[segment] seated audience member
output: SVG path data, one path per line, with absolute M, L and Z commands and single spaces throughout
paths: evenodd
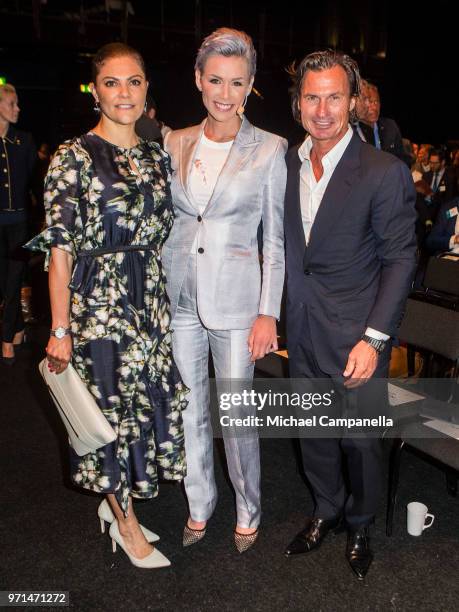
M 430 144 L 421 144 L 418 148 L 416 161 L 413 167 L 412 166 L 412 171 L 416 171 L 422 174 L 426 173 L 426 172 L 430 171 L 429 158 L 430 151 L 434 147 Z
M 431 231 L 426 240 L 426 245 L 429 251 L 433 254 L 449 251 L 453 253 L 459 254 L 459 196 L 452 200 L 443 204 L 440 209 Z
M 424 173 L 422 177 L 425 182 L 430 186 L 432 193 L 426 200 L 429 205 L 433 207 L 433 214 L 432 218 L 434 219 L 440 207 L 446 202 L 448 202 L 456 196 L 457 192 L 455 183 L 455 179 L 451 170 L 445 166 L 445 155 L 443 151 L 439 149 L 431 149 L 429 156 L 429 162 L 430 170 Z
M 406 138 L 402 138 L 402 142 L 406 158 L 409 162 L 409 166 L 411 167 L 414 163 L 416 158 L 415 150 L 413 144 L 410 140 Z
M 451 152 L 451 169 L 453 174 L 454 174 L 457 193 L 459 194 L 459 149 L 456 149 Z
M 418 254 L 421 254 L 425 249 L 425 241 L 433 223 L 433 207 L 428 205 L 428 198 L 432 196 L 432 191 L 429 185 L 422 178 L 416 171 L 412 173 L 416 190 L 416 199 L 415 206 L 417 213 L 417 217 L 415 229 L 416 233 L 418 249 Z

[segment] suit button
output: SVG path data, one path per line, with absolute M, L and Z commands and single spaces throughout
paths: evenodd
M 200 247 L 198 249 L 198 253 L 202 254 L 203 252 L 204 254 L 204 248 Z
M 309 269 L 305 269 L 304 272 L 305 275 L 312 275 L 312 273 Z
M 200 215 L 197 217 L 197 221 L 200 222 L 202 221 L 202 217 Z

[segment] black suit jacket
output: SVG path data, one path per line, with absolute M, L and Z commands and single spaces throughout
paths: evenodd
M 434 207 L 434 216 L 435 218 L 439 208 L 445 203 L 450 201 L 457 195 L 456 184 L 456 178 L 453 172 L 448 168 L 446 168 L 439 183 L 436 192 L 431 196 L 432 204 L 430 205 Z M 423 174 L 423 178 L 429 186 L 432 184 L 433 172 L 431 171 Z
M 6 137 L 0 140 L 0 213 L 4 211 L 24 211 L 28 208 L 29 198 L 29 188 L 37 158 L 37 151 L 31 134 L 17 129 L 10 124 Z
M 400 322 L 415 268 L 415 191 L 411 175 L 407 167 L 397 159 L 363 142 L 354 134 L 329 182 L 312 227 L 309 244 L 306 248 L 300 208 L 299 175 L 301 164 L 296 146 L 287 153 L 288 175 L 286 197 L 285 222 L 287 288 L 287 333 L 289 357 L 294 359 L 296 349 L 300 343 L 305 308 L 308 316 L 315 356 L 321 370 L 332 376 L 340 376 L 345 366 L 349 352 L 361 337 L 367 326 L 394 336 Z
M 403 161 L 409 166 L 411 166 L 411 159 L 404 150 L 400 129 L 394 120 L 386 117 L 380 117 L 378 121 L 378 128 L 381 144 L 381 148 L 383 151 L 391 153 Z M 365 137 L 365 141 L 370 144 L 375 145 L 374 133 L 372 127 L 362 122 L 359 122 L 359 126 Z
M 450 247 L 449 243 L 452 236 L 455 235 L 455 229 L 457 218 L 457 211 L 459 208 L 459 197 L 445 203 L 440 209 L 432 229 L 427 238 L 426 243 L 427 248 L 434 254 L 442 252 L 449 251 Z

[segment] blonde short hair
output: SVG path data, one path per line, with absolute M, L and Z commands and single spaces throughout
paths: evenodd
M 221 55 L 227 57 L 243 57 L 247 60 L 250 77 L 254 77 L 256 70 L 256 53 L 252 39 L 249 35 L 242 31 L 230 28 L 222 27 L 213 32 L 205 38 L 198 51 L 195 63 L 195 70 L 197 70 L 202 74 L 207 60 L 210 56 L 217 55 Z
M 6 83 L 7 84 L 0 84 L 0 102 L 2 99 L 4 94 L 16 94 L 16 90 L 14 86 L 10 84 Z

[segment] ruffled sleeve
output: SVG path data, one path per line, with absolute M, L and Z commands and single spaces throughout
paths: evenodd
M 82 160 L 77 159 L 77 153 L 73 142 L 66 142 L 59 147 L 52 160 L 45 179 L 44 194 L 44 203 L 46 214 L 46 229 L 27 243 L 25 247 L 32 250 L 38 250 L 46 252 L 45 270 L 48 269 L 51 251 L 51 247 L 57 247 L 69 253 L 75 258 L 82 236 L 82 221 L 79 208 L 81 192 L 81 180 Z

